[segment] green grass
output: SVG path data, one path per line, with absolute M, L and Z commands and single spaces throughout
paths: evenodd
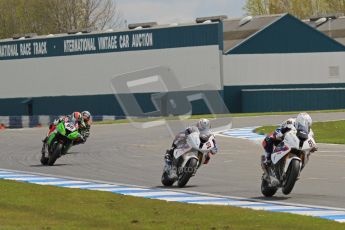
M 341 144 L 345 144 L 345 120 L 341 120 L 339 121 L 319 122 L 315 122 L 312 127 L 313 131 L 315 135 L 315 139 L 317 143 L 324 143 Z M 278 127 L 276 126 L 262 126 L 264 127 L 256 128 L 255 132 L 263 134 L 267 134 L 272 132 Z
M 107 192 L 92 191 L 45 186 L 10 181 L 0 180 L 0 229 L 84 229 L 184 229 L 253 229 L 257 230 L 282 229 L 328 230 L 345 229 L 345 224 L 338 223 L 326 220 L 304 216 L 251 210 L 232 207 L 192 205 L 118 195 Z
M 219 117 L 242 117 L 259 116 L 280 115 L 296 115 L 300 112 L 298 111 L 292 111 L 288 112 L 273 112 L 253 113 L 235 113 L 216 115 Z M 177 117 L 160 117 L 158 118 L 133 118 L 132 120 L 126 119 L 113 120 L 101 121 L 97 121 L 92 123 L 95 124 L 119 124 L 133 122 L 144 122 L 153 121 L 159 119 L 159 118 L 164 119 L 173 120 L 177 120 Z M 321 113 L 341 112 L 345 112 L 345 109 L 340 109 L 338 110 L 327 110 L 309 111 L 306 112 L 310 113 L 318 113 L 323 112 Z M 210 114 L 205 114 L 207 115 L 192 115 L 189 119 L 210 118 L 214 118 L 214 115 Z

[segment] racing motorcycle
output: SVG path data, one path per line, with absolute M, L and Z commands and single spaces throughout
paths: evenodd
M 267 167 L 261 163 L 264 173 L 262 177 L 261 187 L 261 191 L 264 196 L 269 197 L 273 196 L 279 188 L 282 188 L 283 194 L 288 195 L 292 190 L 301 172 L 308 162 L 311 153 L 317 150 L 315 141 L 313 137 L 313 133 L 306 129 L 297 130 L 296 128 L 293 128 L 285 134 L 285 138 L 280 144 L 276 146 L 271 156 L 272 163 Z
M 52 166 L 59 157 L 66 154 L 68 150 L 71 146 L 74 140 L 75 140 L 82 137 L 81 136 L 78 131 L 78 124 L 72 119 L 67 117 L 57 125 L 54 132 L 52 132 L 48 138 L 47 144 L 48 152 L 48 156 L 42 155 L 41 160 L 42 165 L 47 165 Z
M 165 164 L 162 176 L 161 181 L 164 186 L 171 186 L 177 181 L 178 187 L 184 187 L 192 176 L 196 174 L 197 170 L 207 159 L 211 149 L 215 148 L 214 135 L 209 136 L 206 141 L 200 140 L 200 133 L 198 130 L 194 130 L 192 133 L 187 136 L 186 141 L 186 145 L 180 148 L 176 148 L 173 153 L 173 159 L 171 165 Z

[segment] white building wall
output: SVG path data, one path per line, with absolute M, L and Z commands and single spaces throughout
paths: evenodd
M 253 85 L 288 84 L 301 84 L 324 83 L 345 83 L 345 52 L 334 52 L 330 53 L 323 53 L 279 54 L 267 54 L 237 55 L 223 55 L 224 77 L 224 86 L 243 85 Z
M 218 45 L 206 46 L 138 51 L 108 53 L 84 55 L 67 56 L 0 61 L 0 98 L 31 97 L 50 96 L 73 95 L 88 95 L 109 94 L 113 93 L 111 86 L 110 80 L 117 75 L 157 66 L 165 66 L 171 68 L 183 87 L 190 87 L 201 84 L 213 84 L 218 90 L 222 89 L 220 78 L 220 54 Z M 149 85 L 145 88 L 140 87 L 140 92 L 156 92 L 161 90 L 161 87 L 153 87 Z M 174 91 L 184 90 L 175 86 Z

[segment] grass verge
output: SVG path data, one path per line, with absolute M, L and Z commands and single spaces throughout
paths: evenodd
M 345 144 L 345 134 L 344 136 L 345 128 L 345 120 L 340 120 L 340 121 L 318 122 L 313 123 L 312 128 L 315 135 L 315 139 L 317 143 L 324 143 L 341 144 Z M 261 134 L 267 134 L 272 132 L 278 127 L 276 126 L 264 126 L 259 128 L 258 128 L 254 131 Z
M 108 229 L 253 229 L 257 230 L 280 229 L 330 230 L 345 229 L 345 224 L 338 223 L 322 219 L 290 214 L 275 213 L 223 206 L 214 206 L 192 205 L 118 195 L 107 192 L 92 191 L 45 186 L 10 181 L 0 180 L 0 229 Z

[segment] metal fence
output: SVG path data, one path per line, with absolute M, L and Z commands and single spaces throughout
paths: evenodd
M 0 116 L 0 129 L 9 128 L 28 128 L 46 126 L 53 122 L 53 121 L 59 117 L 58 115 L 41 115 L 37 116 Z M 123 119 L 127 118 L 123 116 L 105 115 L 96 115 L 92 117 L 93 121 L 108 121 L 115 120 Z

